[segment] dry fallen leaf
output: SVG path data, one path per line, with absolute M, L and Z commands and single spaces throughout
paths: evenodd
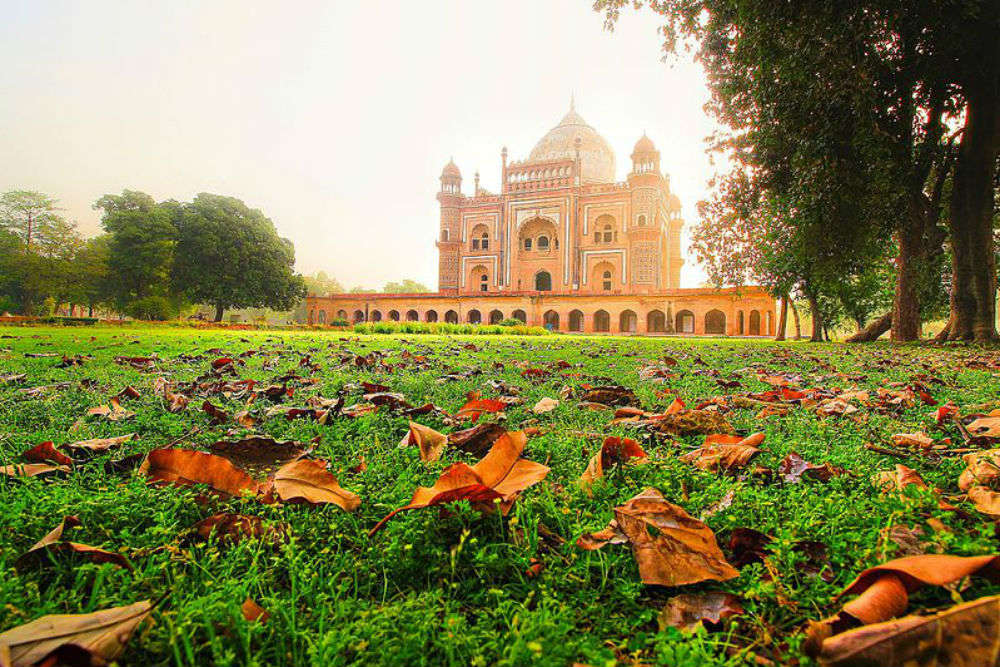
M 934 443 L 933 439 L 922 432 L 916 432 L 914 433 L 898 433 L 891 436 L 891 440 L 894 445 L 900 447 L 910 447 L 920 449 L 928 449 L 932 447 Z
M 110 563 L 131 571 L 132 567 L 125 557 L 120 554 L 87 545 L 62 540 L 63 532 L 67 529 L 79 526 L 81 521 L 75 516 L 66 516 L 57 527 L 48 533 L 15 561 L 15 569 L 20 570 L 42 566 L 49 563 L 49 557 L 56 555 L 71 555 L 97 564 Z
M 873 484 L 885 493 L 894 490 L 899 491 L 903 490 L 906 486 L 915 485 L 919 488 L 927 488 L 927 484 L 917 472 L 910 468 L 902 464 L 896 464 L 894 471 L 883 471 L 876 474 L 873 479 Z
M 649 457 L 636 440 L 611 436 L 605 438 L 600 451 L 591 458 L 586 469 L 580 479 L 581 484 L 588 485 L 597 479 L 602 478 L 607 470 L 615 466 L 623 464 L 633 459 L 644 460 Z
M 972 487 L 978 485 L 990 486 L 1000 479 L 1000 449 L 993 449 L 984 451 L 970 453 L 963 456 L 963 461 L 967 467 L 961 474 L 959 480 L 959 487 L 962 491 L 966 491 Z
M 260 476 L 271 470 L 306 456 L 313 449 L 303 447 L 295 441 L 280 441 L 264 436 L 251 436 L 235 441 L 218 441 L 209 446 L 212 453 L 228 460 L 239 468 L 251 474 Z
M 132 633 L 149 615 L 154 606 L 148 599 L 131 605 L 107 609 L 87 614 L 64 614 L 43 616 L 31 622 L 0 633 L 0 656 L 9 655 L 10 667 L 31 667 L 39 664 L 62 647 L 75 645 L 84 651 L 91 664 L 102 664 L 116 659 L 122 652 Z M 65 664 L 54 660 L 51 664 Z
M 246 621 L 264 623 L 270 618 L 270 613 L 261 607 L 248 596 L 241 606 L 241 611 L 243 616 Z
M 153 482 L 183 485 L 204 484 L 219 492 L 233 496 L 238 496 L 246 492 L 255 493 L 259 486 L 249 475 L 237 468 L 227 459 L 211 454 L 186 449 L 168 448 L 150 451 L 139 468 L 140 473 L 144 474 Z
M 460 419 L 468 418 L 475 424 L 482 414 L 487 412 L 492 413 L 496 413 L 503 412 L 507 406 L 504 402 L 494 399 L 473 399 L 466 402 L 454 416 Z
M 327 470 L 325 461 L 303 459 L 292 462 L 280 468 L 275 474 L 273 480 L 273 490 L 283 502 L 301 502 L 313 504 L 333 504 L 349 512 L 353 511 L 362 504 L 360 498 L 355 494 L 341 487 L 335 476 Z
M 668 627 L 674 627 L 693 632 L 700 624 L 710 627 L 718 626 L 723 619 L 743 613 L 744 609 L 738 597 L 728 593 L 715 591 L 706 593 L 682 594 L 670 598 L 658 617 L 659 624 L 661 631 Z
M 757 433 L 745 438 L 738 436 L 720 434 L 707 436 L 703 446 L 680 457 L 681 461 L 688 462 L 703 470 L 712 472 L 719 471 L 728 472 L 744 466 L 761 451 L 757 446 L 764 441 L 764 433 Z
M 41 463 L 36 463 L 32 464 L 16 464 L 4 466 L 0 466 L 0 474 L 12 477 L 27 477 L 44 476 L 56 473 L 63 473 L 67 474 L 72 471 L 68 466 L 62 465 L 52 465 Z
M 901 614 L 907 609 L 909 594 L 926 585 L 945 586 L 972 575 L 984 576 L 995 582 L 1000 581 L 1000 556 L 988 556 L 964 557 L 940 554 L 924 554 L 896 559 L 879 566 L 866 569 L 838 595 L 838 599 L 856 593 L 858 597 L 843 605 L 841 611 L 829 618 L 809 624 L 809 641 L 814 650 L 829 637 L 858 626 L 883 622 Z
M 979 417 L 968 424 L 967 429 L 971 435 L 976 436 L 994 438 L 1000 438 L 1000 416 Z
M 550 412 L 559 406 L 559 401 L 548 397 L 543 397 L 532 407 L 532 412 L 536 414 L 542 414 Z
M 819 464 L 814 464 L 807 461 L 795 452 L 790 452 L 779 464 L 778 473 L 786 483 L 792 484 L 800 482 L 803 476 L 825 482 L 836 476 L 845 474 L 847 470 L 829 463 Z
M 603 531 L 581 535 L 576 546 L 586 550 L 598 549 L 610 543 L 617 544 L 628 542 L 631 546 L 643 583 L 669 586 L 678 586 L 709 580 L 723 581 L 737 577 L 739 573 L 726 560 L 718 546 L 714 533 L 703 523 L 692 517 L 682 508 L 666 501 L 658 490 L 649 488 L 614 509 L 615 517 Z
M 426 426 L 410 421 L 408 431 L 400 443 L 401 446 L 407 446 L 418 445 L 421 460 L 425 462 L 431 462 L 439 460 L 448 440 L 448 436 Z
M 112 397 L 109 402 L 109 405 L 102 405 L 91 408 L 87 411 L 87 415 L 102 416 L 111 421 L 121 421 L 133 417 L 136 413 L 123 409 L 117 397 Z
M 93 452 L 101 452 L 116 448 L 125 442 L 136 439 L 138 434 L 130 433 L 125 435 L 109 438 L 98 438 L 74 442 L 64 446 L 71 450 L 85 450 Z
M 456 431 L 448 434 L 447 439 L 448 445 L 478 457 L 484 456 L 492 447 L 495 442 L 507 432 L 501 425 L 494 422 L 489 422 L 467 429 Z
M 968 497 L 973 503 L 977 510 L 992 517 L 1000 517 L 1000 493 L 996 492 L 985 486 L 974 486 L 968 490 Z
M 725 434 L 734 434 L 735 430 L 726 418 L 717 412 L 706 410 L 684 410 L 679 412 L 657 416 L 653 423 L 657 431 L 665 435 L 684 437 L 694 435 Z
M 954 606 L 931 616 L 909 616 L 886 622 L 860 627 L 828 638 L 818 647 L 820 664 L 829 667 L 882 666 L 934 667 L 948 665 L 976 667 L 996 667 L 998 663 L 997 645 L 1000 638 L 1000 596 L 990 596 Z
M 73 464 L 73 459 L 57 450 L 52 441 L 45 441 L 26 451 L 22 455 L 26 460 L 38 463 L 44 463 L 49 462 L 58 464 L 68 466 Z
M 526 442 L 526 437 L 523 432 L 511 432 L 503 435 L 495 442 L 487 455 L 473 467 L 459 461 L 445 469 L 433 487 L 418 487 L 409 504 L 392 511 L 371 530 L 369 535 L 373 535 L 399 512 L 463 500 L 483 509 L 491 508 L 496 501 L 500 501 L 500 510 L 505 513 L 510 507 L 520 492 L 542 480 L 548 474 L 549 468 L 541 464 L 520 457 Z

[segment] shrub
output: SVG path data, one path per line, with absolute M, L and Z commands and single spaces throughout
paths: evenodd
M 354 326 L 354 331 L 363 334 L 391 334 L 395 333 L 416 334 L 461 335 L 529 335 L 533 336 L 550 335 L 549 331 L 541 327 L 529 327 L 516 318 L 513 325 L 485 325 L 413 322 L 375 322 L 359 323 Z
M 176 309 L 169 299 L 165 297 L 155 296 L 151 296 L 134 301 L 127 306 L 126 313 L 135 319 L 164 321 L 172 318 L 177 314 Z
M 503 320 L 499 324 L 499 326 L 506 327 L 512 327 L 525 326 L 525 323 L 520 320 L 516 318 L 508 318 Z
M 340 327 L 346 327 L 350 326 L 350 322 L 344 318 L 334 318 L 329 321 L 329 326 Z

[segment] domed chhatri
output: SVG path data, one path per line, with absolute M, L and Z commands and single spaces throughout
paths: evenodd
M 656 148 L 653 142 L 644 131 L 643 135 L 636 143 L 633 150 L 633 156 L 640 154 L 656 152 Z
M 462 173 L 452 159 L 442 170 L 437 198 L 441 208 L 437 234 L 438 292 L 423 294 L 341 294 L 307 297 L 310 321 L 322 324 L 335 319 L 492 324 L 513 318 L 529 324 L 567 332 L 610 333 L 767 335 L 773 333 L 774 301 L 761 287 L 681 289 L 680 275 L 684 260 L 681 248 L 682 206 L 660 166 L 661 153 L 645 132 L 634 145 L 629 172 L 616 181 L 615 154 L 606 140 L 577 113 L 572 103 L 561 121 L 538 142 L 526 160 L 508 161 L 507 147 L 500 149 L 499 189 L 494 193 L 482 186 L 479 170 L 471 169 L 472 193 L 462 193 Z
M 533 162 L 575 158 L 578 148 L 581 162 L 580 171 L 581 180 L 586 183 L 610 183 L 615 181 L 615 155 L 609 143 L 577 113 L 572 102 L 570 108 L 557 126 L 552 129 L 535 145 L 529 156 L 529 161 Z
M 457 165 L 454 163 L 453 158 L 450 158 L 448 164 L 443 168 L 441 176 L 444 177 L 452 177 L 461 178 L 461 173 Z

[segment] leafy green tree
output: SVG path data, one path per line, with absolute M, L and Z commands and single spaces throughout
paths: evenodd
M 72 280 L 67 298 L 72 303 L 87 306 L 89 315 L 93 316 L 95 307 L 109 300 L 110 293 L 109 284 L 113 277 L 109 264 L 111 237 L 106 233 L 87 240 L 73 257 L 69 270 Z
M 360 294 L 373 293 L 377 293 L 377 290 L 369 288 L 362 286 L 355 286 L 349 289 L 347 293 Z
M 329 276 L 323 271 L 318 271 L 313 274 L 303 276 L 307 289 L 307 293 L 321 295 L 335 293 L 341 293 L 344 291 L 340 282 L 335 278 Z
M 61 226 L 66 224 L 58 214 L 57 201 L 41 192 L 21 190 L 7 191 L 0 196 L 0 225 L 8 231 L 14 233 L 21 239 L 24 248 L 30 249 L 39 237 L 48 235 L 52 226 Z
M 172 278 L 175 289 L 196 302 L 211 304 L 215 309 L 215 321 L 221 321 L 226 308 L 268 307 L 278 310 L 288 310 L 307 293 L 302 277 L 294 273 L 294 247 L 290 241 L 279 237 L 272 222 L 257 209 L 251 209 L 237 198 L 201 193 L 190 203 L 179 206 L 177 221 L 178 239 L 173 268 Z
M 177 242 L 177 229 L 172 218 L 175 208 L 167 204 L 157 204 L 148 194 L 126 190 L 120 195 L 106 195 L 97 201 L 93 207 L 103 210 L 102 226 L 109 235 L 107 261 L 113 275 L 107 283 L 108 295 L 118 310 L 124 312 L 130 302 L 152 296 L 168 296 L 170 291 L 170 274 Z
M 431 291 L 427 286 L 419 282 L 409 279 L 405 279 L 398 282 L 387 282 L 384 286 L 382 291 L 385 293 L 422 293 Z
M 908 339 L 917 336 L 923 309 L 921 276 L 934 276 L 945 234 L 941 223 L 947 224 L 953 256 L 950 338 L 995 338 L 995 271 L 991 231 L 992 198 L 989 184 L 1000 148 L 1000 82 L 1000 4 L 992 0 L 920 0 L 903 4 L 886 0 L 846 0 L 833 3 L 764 3 L 747 0 L 649 0 L 648 4 L 665 18 L 666 49 L 673 52 L 682 39 L 695 43 L 709 78 L 713 113 L 730 129 L 720 144 L 755 184 L 793 202 L 797 226 L 819 226 L 799 231 L 817 244 L 812 255 L 824 263 L 842 242 L 841 255 L 861 249 L 866 257 L 877 257 L 868 241 L 893 233 L 898 247 L 892 326 L 894 339 Z M 855 215 L 830 222 L 800 211 L 836 202 L 839 209 Z M 597 0 L 594 7 L 604 11 L 611 26 L 628 0 Z M 953 169 L 954 188 L 947 211 L 943 210 L 940 185 Z

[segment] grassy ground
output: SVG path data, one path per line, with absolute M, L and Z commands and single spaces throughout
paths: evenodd
M 925 404 L 886 412 L 862 406 L 857 420 L 817 416 L 803 407 L 779 417 L 757 418 L 755 409 L 736 410 L 727 415 L 741 433 L 766 432 L 765 451 L 755 462 L 773 469 L 792 450 L 813 462 L 840 465 L 853 474 L 796 484 L 712 474 L 677 460 L 679 451 L 701 443 L 702 437 L 643 442 L 653 461 L 615 471 L 594 486 L 591 498 L 575 484 L 601 441 L 586 434 L 636 435 L 625 426 L 609 426 L 611 413 L 579 410 L 574 399 L 539 417 L 529 411 L 538 399 L 601 377 L 634 388 L 646 410 L 662 410 L 672 399 L 657 392 L 669 386 L 690 406 L 717 395 L 765 391 L 756 371 L 800 373 L 803 387 L 877 388 L 923 376 L 936 400 L 962 406 L 997 399 L 996 371 L 969 367 L 975 352 L 887 346 L 854 347 L 709 339 L 442 337 L 160 330 L 0 328 L 0 374 L 28 373 L 25 383 L 0 385 L 0 465 L 19 462 L 21 453 L 45 440 L 64 443 L 136 432 L 140 437 L 60 478 L 0 481 L 0 631 L 51 613 L 81 613 L 167 595 L 149 622 L 131 641 L 122 663 L 149 665 L 541 665 L 658 663 L 676 665 L 745 664 L 756 654 L 786 665 L 800 659 L 803 623 L 835 612 L 832 597 L 862 569 L 900 554 L 889 534 L 893 525 L 921 526 L 927 550 L 964 555 L 995 553 L 998 543 L 991 523 L 966 504 L 967 515 L 939 510 L 929 494 L 881 495 L 869 478 L 902 460 L 935 486 L 955 494 L 961 460 L 914 455 L 904 460 L 863 449 L 865 442 L 886 445 L 894 432 L 922 430 L 941 438 Z M 552 467 L 548 478 L 523 494 L 506 520 L 457 505 L 443 515 L 433 508 L 403 513 L 372 539 L 366 533 L 387 512 L 408 502 L 416 485 L 431 485 L 446 465 L 468 457 L 450 449 L 439 463 L 422 464 L 416 448 L 398 448 L 408 418 L 384 412 L 322 424 L 271 417 L 257 429 L 278 438 L 317 443 L 313 457 L 326 458 L 343 486 L 362 497 L 362 507 L 350 514 L 332 506 L 262 505 L 245 498 L 204 506 L 193 489 L 148 486 L 139 475 L 106 473 L 104 461 L 154 449 L 201 428 L 180 446 L 203 448 L 225 436 L 227 425 L 211 427 L 198 398 L 181 414 L 170 414 L 151 388 L 157 375 L 184 382 L 204 374 L 219 351 L 230 357 L 254 348 L 239 376 L 265 382 L 291 372 L 311 374 L 298 363 L 307 354 L 319 367 L 315 388 L 298 390 L 285 404 L 302 405 L 309 394 L 334 397 L 345 384 L 364 380 L 386 384 L 416 405 L 429 401 L 453 413 L 472 389 L 494 398 L 488 380 L 501 380 L 520 390 L 526 404 L 507 410 L 508 429 L 537 424 L 543 431 L 529 440 L 524 455 Z M 612 545 L 591 553 L 574 547 L 579 534 L 605 527 L 614 507 L 650 485 L 696 517 L 733 490 L 733 503 L 705 520 L 723 545 L 733 528 L 752 528 L 774 537 L 768 562 L 744 566 L 738 579 L 686 587 L 686 591 L 725 590 L 742 597 L 747 612 L 719 632 L 659 631 L 656 617 L 665 600 L 680 591 L 645 587 L 628 547 Z M 62 560 L 40 571 L 14 572 L 15 559 L 70 513 L 82 520 L 71 539 L 128 555 L 135 571 Z M 224 509 L 289 523 L 294 539 L 276 548 L 254 540 L 229 548 L 182 539 L 194 522 Z M 376 350 L 398 363 L 404 351 L 427 356 L 426 369 L 365 370 L 350 357 Z M 136 417 L 120 423 L 85 414 L 129 384 L 143 396 L 122 402 Z M 677 376 L 660 385 L 638 379 L 638 369 L 666 355 L 677 358 Z M 522 377 L 518 362 L 541 368 L 559 360 L 574 365 L 538 383 Z M 158 373 L 114 364 L 115 355 L 159 355 Z M 951 604 L 952 593 L 931 588 L 912 597 L 911 609 Z M 249 595 L 272 614 L 264 625 L 244 621 L 238 607 Z M 38 352 L 91 355 L 80 367 L 55 368 L 60 357 L 25 357 Z M 20 389 L 66 381 L 73 384 L 30 399 Z M 828 557 L 809 560 L 796 543 L 820 541 Z M 547 550 L 538 525 L 567 539 L 565 544 Z M 466 379 L 440 384 L 440 376 L 473 368 L 483 371 Z M 415 418 L 441 431 L 453 430 L 435 416 Z M 213 396 L 212 401 L 234 413 L 243 403 Z M 965 599 L 992 591 L 977 580 Z M 544 563 L 540 575 L 528 576 L 533 557 Z M 742 386 L 723 389 L 718 379 L 738 380 Z M 367 470 L 350 472 L 364 457 Z M 204 354 L 187 362 L 179 355 Z

